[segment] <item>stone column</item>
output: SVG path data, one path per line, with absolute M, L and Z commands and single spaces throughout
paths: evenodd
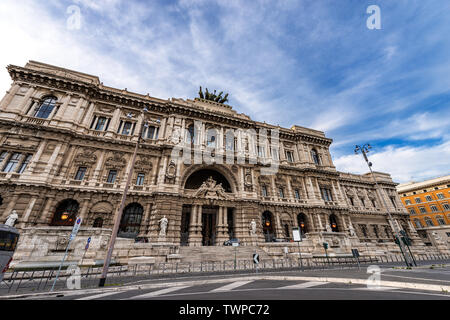
M 189 234 L 189 246 L 201 246 L 202 237 L 201 234 L 201 219 L 202 207 L 199 205 L 193 205 L 190 219 Z
M 48 163 L 44 172 L 51 176 L 52 173 L 52 169 L 55 170 L 55 166 L 54 165 L 56 161 L 59 154 L 60 150 L 62 146 L 62 143 L 58 143 L 60 144 L 57 144 L 53 152 L 51 157 L 48 162 Z
M 83 202 L 81 209 L 78 215 L 76 216 L 78 216 L 84 220 L 84 224 L 86 223 L 87 217 L 87 212 L 88 206 L 90 202 L 90 199 L 85 199 Z M 85 224 L 84 226 L 86 226 Z
M 51 221 L 53 217 L 54 212 L 51 211 L 52 206 L 54 205 L 55 199 L 54 197 L 48 197 L 44 208 L 41 213 L 41 218 L 40 224 L 42 224 L 46 226 L 50 225 Z M 38 217 L 38 223 L 40 219 Z
M 225 207 L 219 207 L 217 229 L 216 246 L 220 246 L 222 245 L 224 241 L 228 240 L 227 231 L 227 225 L 226 221 L 227 217 L 226 216 L 227 208 Z
M 71 93 L 70 95 L 69 93 L 65 98 L 63 103 L 55 115 L 55 120 L 59 120 L 63 119 L 64 114 L 67 108 L 72 97 Z
M 16 108 L 13 109 L 13 110 L 23 114 L 25 112 L 25 108 L 28 104 L 30 101 L 30 99 L 33 94 L 35 90 L 35 88 L 34 87 L 30 87 L 20 103 L 18 104 Z
M 33 195 L 27 207 L 24 212 L 22 221 L 21 222 L 21 227 L 26 227 L 31 213 L 36 202 L 39 196 Z
M 47 145 L 47 141 L 46 140 L 42 140 L 40 144 L 38 150 L 34 155 L 28 168 L 28 170 L 31 174 L 33 172 L 43 152 Z
M 14 83 L 10 90 L 9 90 L 1 101 L 0 104 L 0 110 L 5 110 L 8 106 L 20 88 L 20 87 L 21 86 L 16 83 Z

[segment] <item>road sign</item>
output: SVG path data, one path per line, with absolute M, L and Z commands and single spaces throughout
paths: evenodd
M 232 245 L 234 247 L 238 247 L 239 245 L 239 243 L 235 242 L 233 242 Z
M 260 260 L 259 262 L 259 254 L 255 253 L 254 255 L 253 253 L 253 260 L 255 264 L 259 264 Z
M 72 241 L 76 236 L 81 226 L 82 220 L 82 218 L 78 217 L 77 218 L 71 234 L 69 240 Z
M 360 255 L 358 249 L 352 249 L 352 253 L 354 258 L 358 258 Z
M 87 243 L 85 247 L 85 250 L 88 250 L 89 249 L 90 241 L 91 243 L 91 238 L 90 236 L 87 240 Z
M 294 242 L 301 242 L 302 240 L 301 233 L 299 228 L 293 228 L 293 238 Z
M 324 242 L 323 241 L 323 245 L 324 249 L 328 249 L 328 243 Z

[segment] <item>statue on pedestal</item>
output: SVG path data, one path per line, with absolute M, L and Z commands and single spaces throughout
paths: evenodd
M 7 219 L 5 223 L 5 225 L 12 227 L 14 227 L 16 220 L 19 218 L 17 213 L 16 210 L 12 210 L 11 214 L 7 217 Z
M 326 232 L 332 232 L 331 226 L 328 224 L 326 224 Z
M 160 236 L 165 237 L 166 235 L 167 228 L 168 222 L 168 220 L 164 214 L 164 216 L 163 218 L 159 220 L 160 226 Z
M 349 229 L 350 236 L 352 237 L 356 236 L 356 233 L 354 228 L 352 224 L 350 224 Z
M 256 235 L 256 223 L 254 219 L 252 219 L 252 221 L 250 223 L 251 231 L 251 235 Z

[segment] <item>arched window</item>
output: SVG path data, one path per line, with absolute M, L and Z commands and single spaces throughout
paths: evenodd
M 312 149 L 311 152 L 311 156 L 313 160 L 316 165 L 320 165 L 320 159 L 318 153 L 316 149 Z
M 95 219 L 93 224 L 93 228 L 102 228 L 103 226 L 103 218 L 99 217 Z
M 423 226 L 420 220 L 418 219 L 414 219 L 414 222 L 417 228 L 423 228 Z
M 436 219 L 439 225 L 444 225 L 446 224 L 445 221 L 442 216 L 436 216 Z
M 434 226 L 434 224 L 431 218 L 427 217 L 424 218 L 426 219 L 424 219 L 428 227 L 429 225 L 430 227 Z
M 331 214 L 329 218 L 330 225 L 333 232 L 339 232 L 339 226 L 338 228 L 337 218 L 335 214 Z
M 302 233 L 302 235 L 307 234 L 305 233 L 309 232 L 307 222 L 307 218 L 305 214 L 301 213 L 297 216 L 298 225 Z
M 77 214 L 79 209 L 79 205 L 77 201 L 72 199 L 66 199 L 58 205 L 52 220 L 51 226 L 73 226 L 75 222 Z
M 126 206 L 123 212 L 121 223 L 119 227 L 118 236 L 124 238 L 136 238 L 139 233 L 141 222 L 143 214 L 143 207 L 137 203 L 133 203 L 127 206 Z
M 265 237 L 265 241 L 267 242 L 271 242 L 273 240 L 274 236 L 274 229 L 273 224 L 272 213 L 268 211 L 265 211 L 262 215 L 262 220 L 263 232 Z
M 42 100 L 36 108 L 33 116 L 37 118 L 47 119 L 50 115 L 55 107 L 57 99 L 56 97 L 52 96 L 47 96 Z

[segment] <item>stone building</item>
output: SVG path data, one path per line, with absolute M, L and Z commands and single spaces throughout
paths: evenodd
M 52 261 L 52 252 L 57 256 L 67 242 L 67 236 L 77 216 L 84 218 L 78 246 L 89 236 L 94 237 L 92 258 L 100 258 L 104 252 L 121 199 L 136 146 L 140 142 L 119 231 L 121 254 L 126 257 L 154 254 L 147 248 L 172 248 L 163 254 L 189 254 L 188 248 L 215 246 L 218 251 L 226 239 L 238 238 L 243 246 L 254 246 L 268 253 L 280 252 L 279 246 L 297 248 L 289 242 L 293 228 L 300 227 L 304 236 L 303 250 L 312 254 L 322 253 L 321 243 L 328 240 L 332 254 L 346 254 L 354 247 L 367 254 L 382 254 L 399 250 L 393 242 L 392 227 L 387 219 L 386 210 L 390 210 L 396 221 L 414 240 L 413 249 L 419 252 L 423 246 L 396 192 L 396 185 L 388 174 L 376 173 L 376 178 L 384 191 L 378 195 L 370 175 L 355 175 L 338 172 L 333 164 L 329 150 L 332 141 L 322 132 L 297 126 L 290 129 L 258 122 L 226 105 L 205 100 L 161 99 L 104 86 L 98 77 L 37 62 L 31 61 L 24 67 L 10 65 L 6 67 L 14 83 L 0 102 L 0 222 L 15 210 L 19 217 L 15 225 L 22 234 L 16 260 L 42 259 Z M 194 158 L 199 155 L 201 162 L 187 163 L 173 151 L 181 145 L 194 148 L 180 151 L 183 157 Z M 389 208 L 383 207 L 381 196 L 386 197 Z M 161 231 L 161 220 L 167 218 L 167 226 Z M 132 253 L 126 248 L 140 248 L 137 254 Z M 252 221 L 256 221 L 256 230 L 252 231 Z M 232 157 L 222 162 L 225 154 Z

